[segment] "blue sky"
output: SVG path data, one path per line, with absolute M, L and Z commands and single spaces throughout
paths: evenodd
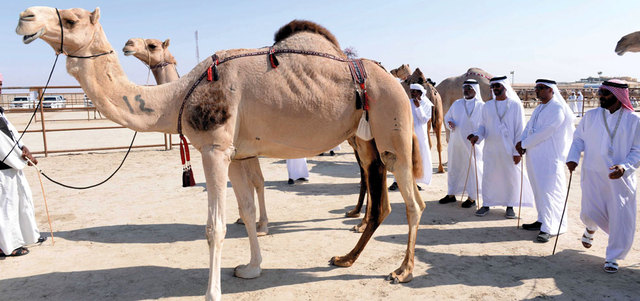
M 640 53 L 628 53 L 621 57 L 614 53 L 615 44 L 622 35 L 640 30 L 640 1 L 350 1 L 243 1 L 162 1 L 158 0 L 130 1 L 7 1 L 0 12 L 0 36 L 3 46 L 0 51 L 0 71 L 4 77 L 4 86 L 44 85 L 55 56 L 51 47 L 39 40 L 25 46 L 15 31 L 19 13 L 31 5 L 57 6 L 62 9 L 79 7 L 89 10 L 101 7 L 100 21 L 129 78 L 140 85 L 146 82 L 147 70 L 136 58 L 123 56 L 121 50 L 127 39 L 134 37 L 171 39 L 170 49 L 178 61 L 179 74 L 186 74 L 196 63 L 194 31 L 199 31 L 200 60 L 218 50 L 234 48 L 255 48 L 272 44 L 275 30 L 293 19 L 307 19 L 321 24 L 334 33 L 343 48 L 351 46 L 358 50 L 359 56 L 381 61 L 388 70 L 407 62 L 413 68 L 418 67 L 427 75 L 438 82 L 450 76 L 462 74 L 470 67 L 480 67 L 495 75 L 505 75 L 514 70 L 516 83 L 532 82 L 541 76 L 567 82 L 595 75 L 601 70 L 605 76 L 640 76 Z M 76 81 L 67 74 L 63 57 L 53 76 L 52 85 L 75 85 Z

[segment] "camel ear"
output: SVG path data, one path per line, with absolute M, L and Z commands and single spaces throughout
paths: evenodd
M 100 11 L 99 7 L 95 7 L 97 8 L 91 13 L 90 20 L 92 24 L 97 24 L 100 16 Z
M 163 43 L 163 45 L 162 43 L 164 49 L 167 49 L 170 44 L 170 39 L 166 39 Z

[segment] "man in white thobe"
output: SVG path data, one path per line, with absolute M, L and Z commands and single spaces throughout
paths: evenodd
M 447 149 L 448 157 L 448 173 L 447 177 L 448 187 L 447 195 L 438 202 L 444 204 L 456 201 L 455 195 L 467 193 L 468 199 L 461 204 L 462 208 L 469 208 L 476 205 L 476 202 L 479 198 L 480 188 L 476 181 L 481 182 L 483 166 L 482 155 L 483 142 L 478 145 L 472 145 L 467 139 L 468 135 L 473 133 L 478 129 L 482 116 L 482 111 L 484 104 L 480 91 L 480 87 L 477 81 L 473 79 L 468 79 L 463 84 L 463 98 L 455 101 L 451 106 L 444 118 L 445 126 L 449 129 L 451 133 Z M 475 148 L 475 162 L 471 163 L 474 148 Z
M 576 104 L 577 98 L 576 93 L 573 91 L 572 91 L 567 100 L 568 103 L 571 109 L 576 116 L 578 114 L 577 103 Z
M 582 117 L 583 108 L 584 104 L 584 99 L 583 95 L 581 91 L 578 91 L 576 102 L 578 111 L 577 115 L 579 116 L 577 117 Z
M 566 196 L 566 180 L 564 166 L 573 135 L 575 115 L 564 100 L 558 89 L 555 81 L 543 79 L 538 79 L 535 88 L 537 97 L 541 102 L 534 111 L 521 136 L 520 141 L 516 144 L 516 148 L 522 155 L 526 154 L 527 171 L 533 191 L 538 215 L 537 219 L 534 223 L 521 225 L 524 230 L 540 231 L 535 240 L 545 243 L 549 241 L 550 237 L 567 231 L 567 214 L 563 207 Z
M 476 211 L 476 216 L 485 216 L 489 211 L 491 206 L 506 206 L 505 217 L 511 219 L 517 218 L 512 207 L 520 205 L 520 192 L 522 188 L 522 206 L 532 207 L 533 203 L 532 192 L 528 177 L 522 173 L 520 162 L 522 158 L 515 147 L 522 133 L 524 126 L 524 111 L 521 101 L 509 83 L 507 77 L 495 77 L 490 80 L 490 85 L 494 98 L 486 103 L 483 109 L 482 119 L 477 131 L 467 137 L 473 144 L 485 140 L 483 151 L 483 172 L 482 183 L 483 207 Z
M 410 93 L 412 98 L 410 99 L 414 125 L 414 131 L 417 137 L 419 144 L 419 148 L 422 160 L 423 177 L 415 180 L 417 183 L 421 183 L 426 185 L 430 184 L 432 172 L 431 154 L 428 142 L 428 123 L 431 118 L 431 112 L 433 105 L 426 95 L 426 90 L 421 84 L 410 84 Z M 388 190 L 397 190 L 397 183 L 394 181 Z M 421 190 L 423 189 L 418 184 L 418 189 Z
M 5 117 L 3 108 L 0 107 L 0 229 L 0 256 L 20 256 L 30 253 L 24 246 L 45 240 L 40 238 L 40 234 L 36 224 L 31 190 L 22 170 L 26 164 L 26 158 L 37 164 L 37 160 L 32 155 L 27 147 L 19 142 L 15 144 L 19 136 L 15 128 Z
M 295 159 L 287 159 L 286 162 L 288 174 L 288 185 L 292 185 L 296 182 L 293 180 L 297 180 L 307 182 L 309 178 L 309 173 L 306 158 L 299 158 Z
M 624 259 L 632 246 L 634 238 L 636 218 L 636 170 L 640 165 L 640 116 L 635 114 L 629 99 L 628 85 L 623 81 L 616 79 L 603 82 L 599 90 L 600 107 L 587 112 L 576 129 L 566 165 L 572 173 L 577 166 L 583 151 L 584 157 L 581 175 L 582 199 L 581 218 L 586 228 L 581 240 L 584 248 L 591 248 L 593 241 L 593 235 L 598 228 L 609 234 L 604 270 L 610 274 L 618 271 L 617 260 Z

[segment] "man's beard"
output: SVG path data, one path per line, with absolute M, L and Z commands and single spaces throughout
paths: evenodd
M 610 98 L 608 101 L 608 99 L 604 97 L 600 97 L 599 102 L 600 100 L 600 107 L 605 108 L 605 109 L 611 107 L 614 103 L 615 105 L 616 99 L 614 98 Z

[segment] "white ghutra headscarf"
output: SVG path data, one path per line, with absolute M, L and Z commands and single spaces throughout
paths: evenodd
M 510 82 L 506 76 L 501 76 L 503 77 L 495 77 L 491 78 L 490 83 L 491 84 L 498 83 L 504 86 L 506 90 L 506 97 L 509 99 L 515 100 L 520 103 L 522 103 L 521 99 L 519 97 L 515 91 L 511 86 Z M 492 89 L 492 94 L 494 100 L 496 97 Z
M 410 84 L 410 90 L 418 90 L 422 93 L 420 102 L 425 104 L 429 106 L 433 106 L 433 104 L 426 94 L 426 90 L 422 85 L 418 84 Z
M 464 87 L 464 86 L 468 86 L 472 87 L 476 94 L 474 98 L 479 101 L 483 101 L 482 96 L 480 91 L 480 87 L 478 82 L 474 79 L 467 79 L 463 84 L 463 89 Z

